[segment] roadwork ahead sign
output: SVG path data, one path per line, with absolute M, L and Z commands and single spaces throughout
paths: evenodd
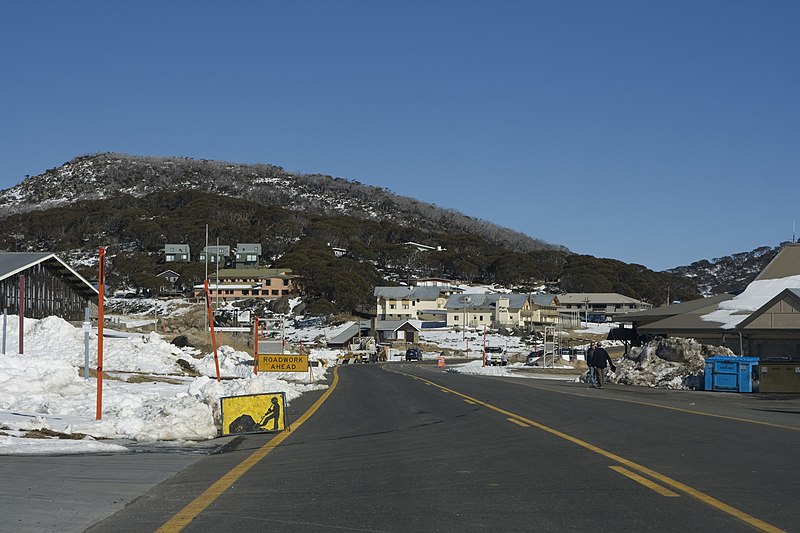
M 222 434 L 227 435 L 247 433 L 274 432 L 286 429 L 285 416 L 285 393 L 266 393 L 225 397 L 220 398 L 222 418 Z
M 307 355 L 291 354 L 258 354 L 258 372 L 308 372 L 309 364 Z

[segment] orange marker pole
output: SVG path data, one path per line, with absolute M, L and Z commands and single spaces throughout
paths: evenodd
M 104 269 L 105 251 L 105 247 L 100 247 L 99 252 L 98 296 L 98 346 L 97 379 L 96 420 L 102 420 L 102 394 L 103 372 L 103 342 L 104 320 L 104 303 L 105 277 Z
M 258 373 L 258 350 L 259 334 L 258 336 L 259 320 L 258 315 L 255 315 L 254 322 L 254 353 L 253 351 L 254 359 L 254 374 L 257 375 Z
M 214 327 L 213 313 L 211 307 L 211 301 L 209 292 L 208 279 L 205 279 L 204 284 L 204 289 L 207 309 L 209 320 L 210 330 L 214 355 L 217 382 L 221 382 L 217 348 L 217 344 Z

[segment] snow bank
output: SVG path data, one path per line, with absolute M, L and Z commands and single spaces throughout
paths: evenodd
M 221 374 L 229 378 L 217 383 L 212 353 L 197 361 L 191 354 L 164 341 L 156 334 L 134 337 L 104 339 L 104 369 L 102 421 L 96 421 L 97 379 L 83 379 L 84 347 L 82 330 L 56 317 L 41 320 L 25 319 L 24 355 L 19 355 L 16 339 L 7 343 L 7 355 L 0 355 L 0 427 L 7 435 L 0 434 L 0 453 L 35 453 L 53 439 L 39 439 L 36 444 L 13 433 L 36 429 L 47 429 L 67 434 L 82 433 L 95 438 L 122 438 L 144 441 L 166 440 L 177 441 L 205 440 L 216 437 L 221 424 L 219 408 L 220 397 L 248 394 L 284 392 L 289 403 L 305 392 L 327 387 L 318 383 L 329 366 L 314 367 L 311 379 L 307 373 L 274 373 L 253 375 L 252 355 L 226 346 L 219 348 Z M 206 374 L 200 377 L 163 376 L 181 371 L 176 361 L 181 357 Z M 96 443 L 68 444 L 71 449 L 82 448 L 84 452 L 101 450 Z M 90 342 L 90 367 L 96 368 L 97 338 Z M 18 327 L 17 317 L 9 316 L 7 333 Z M 129 373 L 137 373 L 135 382 L 128 382 Z M 324 352 L 320 357 L 326 359 L 333 355 Z M 68 453 L 59 448 L 54 452 L 49 453 Z
M 694 339 L 672 338 L 654 340 L 640 348 L 635 348 L 624 358 L 616 362 L 616 372 L 610 372 L 609 381 L 622 384 L 673 389 L 702 389 L 706 357 L 717 355 L 735 355 L 727 348 L 701 344 Z

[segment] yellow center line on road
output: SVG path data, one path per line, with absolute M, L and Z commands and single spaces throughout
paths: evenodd
M 292 434 L 285 431 L 277 435 L 221 477 L 207 489 L 188 504 L 157 530 L 157 533 L 176 533 L 182 530 L 195 518 L 229 488 L 251 468 Z M 314 414 L 330 395 L 337 385 L 338 379 L 338 366 L 334 371 L 332 384 L 323 394 L 293 425 L 294 431 L 298 428 Z
M 508 417 L 507 420 L 522 427 L 530 427 L 529 425 L 515 418 Z
M 664 487 L 663 487 L 640 475 L 630 471 L 623 467 L 619 466 L 609 466 L 609 468 L 625 476 L 666 497 L 679 497 L 678 494 Z
M 559 390 L 525 383 L 518 383 L 520 380 L 513 378 L 516 384 L 544 391 L 560 394 L 579 397 L 621 402 L 641 405 L 680 412 L 697 415 L 748 423 L 795 431 L 800 431 L 800 427 L 796 426 L 790 426 L 745 418 L 704 412 L 700 411 L 676 407 L 656 403 L 620 398 L 614 398 L 591 394 L 585 394 L 572 391 Z M 497 376 L 489 376 L 496 379 L 504 379 Z
M 453 394 L 501 414 L 508 418 L 512 418 L 591 451 L 638 472 L 659 481 L 675 490 L 682 492 L 722 512 L 740 520 L 760 531 L 771 533 L 781 533 L 783 530 L 731 506 L 711 496 L 680 482 L 604 449 L 535 421 L 492 405 L 452 389 L 447 389 Z M 409 374 L 395 370 L 390 370 L 383 367 L 388 371 L 406 376 L 413 377 Z M 447 388 L 423 378 L 419 379 L 441 388 Z

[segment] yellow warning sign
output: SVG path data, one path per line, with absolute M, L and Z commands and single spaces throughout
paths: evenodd
M 282 431 L 286 428 L 285 417 L 285 393 L 266 393 L 225 397 L 220 398 L 222 418 L 222 435 L 249 433 Z
M 258 354 L 258 371 L 271 372 L 308 372 L 309 364 L 308 355 L 290 354 Z

